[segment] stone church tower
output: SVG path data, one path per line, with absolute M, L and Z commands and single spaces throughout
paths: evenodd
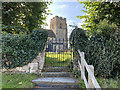
M 56 16 L 52 18 L 50 22 L 50 29 L 53 30 L 54 34 L 55 32 L 56 38 L 57 38 L 60 39 L 58 38 L 63 39 L 64 37 L 64 40 L 67 40 L 67 27 L 66 18 L 63 18 L 61 17 Z

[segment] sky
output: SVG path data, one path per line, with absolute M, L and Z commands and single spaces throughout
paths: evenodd
M 80 4 L 79 2 L 54 2 L 48 6 L 48 9 L 52 12 L 49 12 L 53 14 L 48 16 L 47 17 L 46 21 L 48 25 L 49 26 L 45 26 L 46 29 L 48 29 L 50 28 L 50 19 L 51 19 L 55 16 L 60 16 L 64 18 L 66 18 L 68 31 L 68 36 L 69 36 L 73 29 L 73 28 L 68 25 L 74 25 L 80 27 L 81 27 L 82 21 L 82 20 L 77 18 L 76 16 L 83 16 L 85 13 L 80 10 L 86 10 L 83 8 L 84 4 Z

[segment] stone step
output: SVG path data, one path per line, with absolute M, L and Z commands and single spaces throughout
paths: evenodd
M 31 81 L 36 84 L 45 84 L 45 85 L 49 84 L 60 85 L 65 85 L 63 84 L 68 85 L 66 84 L 71 85 L 77 85 L 78 84 L 78 80 L 74 78 L 66 77 L 46 77 L 42 78 L 39 78 Z
M 43 72 L 67 72 L 71 70 L 67 67 L 44 67 L 43 70 Z
M 35 84 L 35 87 L 42 88 L 58 88 L 59 90 L 59 88 L 63 89 L 67 88 L 65 89 L 71 89 L 76 88 L 74 89 L 79 88 L 79 85 L 66 84 L 61 85 L 63 84 Z
M 47 88 L 46 87 L 35 87 L 33 90 L 85 90 L 81 88 L 49 88 L 47 87 Z M 86 90 L 86 89 L 85 89 Z
M 69 72 L 43 72 L 42 71 L 41 76 L 48 77 L 73 77 L 73 74 Z

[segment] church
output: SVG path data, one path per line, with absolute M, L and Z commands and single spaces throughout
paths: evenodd
M 61 17 L 57 16 L 56 16 L 52 18 L 50 22 L 50 30 L 46 30 L 48 31 L 48 37 L 49 39 L 47 43 L 48 43 L 47 47 L 47 51 L 52 51 L 56 52 L 57 50 L 61 51 L 67 49 L 68 47 L 67 41 L 68 43 L 67 38 L 67 27 L 66 18 Z

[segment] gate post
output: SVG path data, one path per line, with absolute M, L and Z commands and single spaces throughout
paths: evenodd
M 73 70 L 78 70 L 78 65 L 77 60 L 78 62 L 78 56 L 76 51 L 73 51 Z
M 84 52 L 81 52 L 82 56 L 81 61 L 81 66 L 84 74 L 85 76 L 85 68 L 84 63 L 82 59 L 82 58 L 86 59 L 85 58 Z M 81 78 L 83 81 L 82 73 L 81 71 Z
M 88 83 L 90 88 L 94 88 L 94 86 L 92 80 L 88 74 Z M 93 65 L 89 65 L 89 67 L 93 74 L 94 74 L 94 66 Z

